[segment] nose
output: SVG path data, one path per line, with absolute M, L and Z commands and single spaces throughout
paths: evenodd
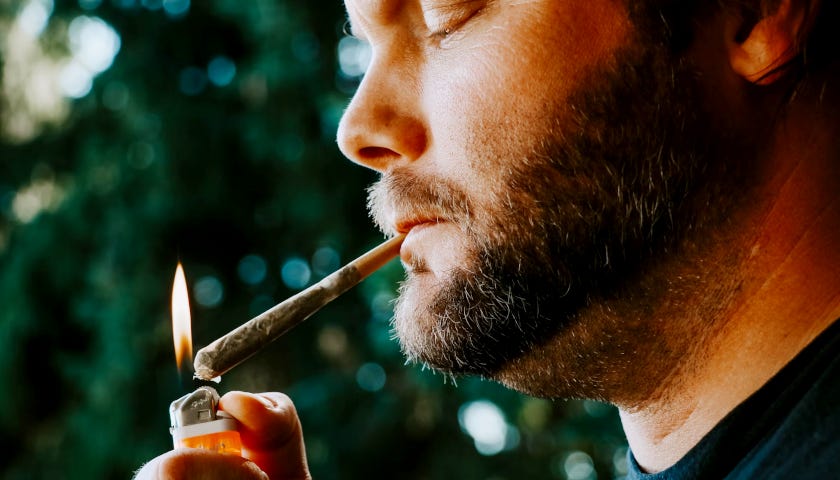
M 395 54 L 391 61 L 386 57 L 374 58 L 354 97 L 343 115 L 338 128 L 337 139 L 338 145 L 343 154 L 351 160 L 381 173 L 398 163 L 414 161 L 425 152 L 428 142 L 427 126 L 422 111 L 417 76 L 402 65 L 406 60 Z

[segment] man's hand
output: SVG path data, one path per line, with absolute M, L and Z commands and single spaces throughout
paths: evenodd
M 156 479 L 187 480 L 235 479 L 310 480 L 310 476 L 306 462 L 301 425 L 291 400 L 281 393 L 252 394 L 241 392 L 229 392 L 220 399 L 219 407 L 239 421 L 243 449 L 242 454 L 244 458 L 195 449 L 178 449 L 159 456 L 145 465 L 138 473 L 134 480 L 152 480 Z

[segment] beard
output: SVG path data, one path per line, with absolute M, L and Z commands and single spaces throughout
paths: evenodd
M 647 296 L 634 290 L 648 266 L 660 257 L 674 255 L 692 241 L 702 226 L 725 216 L 741 175 L 724 153 L 735 151 L 733 138 L 709 127 L 691 69 L 660 42 L 648 39 L 626 49 L 589 76 L 579 89 L 547 111 L 542 124 L 520 129 L 527 155 L 515 156 L 491 136 L 473 139 L 474 164 L 489 165 L 486 172 L 503 172 L 488 180 L 491 199 L 480 202 L 454 181 L 401 169 L 390 170 L 370 189 L 369 204 L 373 218 L 384 231 L 392 229 L 387 220 L 389 212 L 412 212 L 423 218 L 443 219 L 456 225 L 467 246 L 462 265 L 438 281 L 433 292 L 422 292 L 416 276 L 427 270 L 421 259 L 411 266 L 395 306 L 393 329 L 408 359 L 450 374 L 474 374 L 493 378 L 505 366 L 551 341 L 577 366 L 561 373 L 573 396 L 598 398 L 595 374 L 574 370 L 597 354 L 601 365 L 613 358 L 628 358 L 633 352 L 614 320 L 583 318 L 581 312 L 600 302 L 623 296 Z

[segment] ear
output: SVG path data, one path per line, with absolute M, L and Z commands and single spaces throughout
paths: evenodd
M 731 67 L 734 72 L 749 82 L 759 85 L 769 85 L 781 78 L 788 63 L 801 53 L 803 41 L 808 35 L 819 5 L 819 0 L 780 0 L 776 2 L 765 1 L 761 4 L 775 3 L 774 7 L 768 12 L 763 8 L 753 26 L 741 25 L 740 31 L 744 33 L 728 40 Z

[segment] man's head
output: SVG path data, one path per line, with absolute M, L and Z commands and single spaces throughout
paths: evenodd
M 695 261 L 694 254 L 717 246 L 709 235 L 730 217 L 757 169 L 753 139 L 769 126 L 748 113 L 749 84 L 783 69 L 795 55 L 757 61 L 748 55 L 734 66 L 754 76 L 729 70 L 733 56 L 714 54 L 731 47 L 721 32 L 744 36 L 745 25 L 760 25 L 761 16 L 737 24 L 691 29 L 689 19 L 730 20 L 707 2 L 630 2 L 633 9 L 618 1 L 464 1 L 440 0 L 395 2 L 347 1 L 353 28 L 371 42 L 375 57 L 342 122 L 338 140 L 347 157 L 381 171 L 383 179 L 371 189 L 371 211 L 383 230 L 410 232 L 401 253 L 409 274 L 396 307 L 395 330 L 408 357 L 447 371 L 501 378 L 519 388 L 542 394 L 616 399 L 608 385 L 634 362 L 643 362 L 643 348 L 679 349 L 666 338 L 669 327 L 643 317 L 659 309 L 664 299 L 692 296 L 692 280 L 666 282 L 675 263 Z M 502 370 L 550 344 L 553 392 Z

